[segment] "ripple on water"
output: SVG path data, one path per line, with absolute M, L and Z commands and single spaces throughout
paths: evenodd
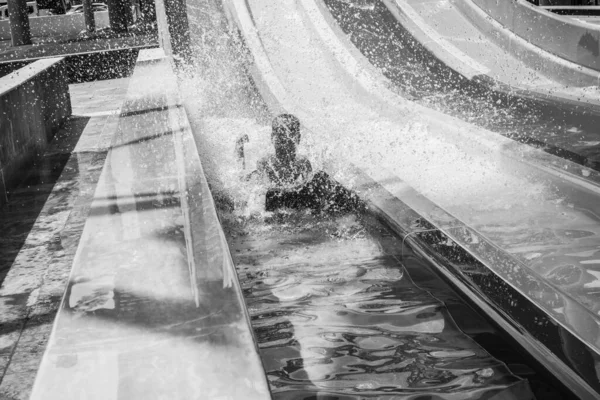
M 245 249 L 234 253 L 252 322 L 274 398 L 283 399 L 305 399 L 330 395 L 340 399 L 373 397 L 402 398 L 421 395 L 447 399 L 480 398 L 519 381 L 506 368 L 458 330 L 443 304 L 429 293 L 415 286 L 398 260 L 392 255 L 386 254 L 378 244 L 377 232 L 366 231 L 361 237 L 349 236 L 343 239 L 330 235 L 336 220 L 312 222 L 309 231 L 297 228 L 303 221 L 288 221 L 260 230 L 251 226 L 240 229 L 251 233 L 229 238 L 232 249 Z M 247 224 L 260 224 L 258 220 L 247 220 Z M 259 261 L 266 253 L 269 257 L 264 263 Z M 312 240 L 300 239 L 307 234 Z

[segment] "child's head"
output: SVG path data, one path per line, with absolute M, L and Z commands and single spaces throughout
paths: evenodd
M 288 114 L 281 114 L 274 119 L 272 123 L 272 131 L 271 138 L 275 148 L 288 149 L 294 149 L 299 144 L 301 136 L 300 131 L 300 121 L 294 115 Z

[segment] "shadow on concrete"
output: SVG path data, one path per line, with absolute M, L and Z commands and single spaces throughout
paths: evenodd
M 138 53 L 142 48 L 156 47 L 155 43 L 143 46 L 131 48 L 122 48 L 97 50 L 85 52 L 77 52 L 81 49 L 75 49 L 71 52 L 62 51 L 62 53 L 36 54 L 29 58 L 20 58 L 12 60 L 0 53 L 0 77 L 4 76 L 38 59 L 53 56 L 62 56 L 66 57 L 65 64 L 66 73 L 70 83 L 78 83 L 109 79 L 116 79 L 130 76 L 133 72 Z
M 177 130 L 170 130 L 163 132 L 147 136 L 141 137 L 137 139 L 130 141 L 122 143 L 115 144 L 110 147 L 115 148 L 125 147 L 133 145 L 139 144 L 157 139 L 167 135 L 171 135 L 178 132 L 182 132 L 186 129 L 182 128 Z
M 8 202 L 0 210 L 0 225 L 2 229 L 0 233 L 0 242 L 2 249 L 0 253 L 0 286 L 30 233 L 37 219 L 63 172 L 79 139 L 89 120 L 89 117 L 71 117 L 55 136 L 43 154 L 39 156 L 31 168 L 23 172 L 21 182 L 8 193 Z M 74 159 L 70 166 L 69 175 L 75 175 L 79 173 L 77 160 Z M 71 187 L 66 187 L 62 190 L 69 191 Z
M 113 215 L 131 211 L 131 210 L 140 211 L 146 211 L 158 209 L 181 207 L 180 197 L 179 193 L 170 191 L 162 193 L 145 193 L 140 195 L 136 194 L 129 197 L 118 196 L 118 203 L 112 200 L 109 204 L 103 205 L 95 205 L 90 208 L 89 217 L 96 217 L 104 215 Z M 112 199 L 113 195 L 108 197 L 115 201 L 117 198 Z M 95 197 L 94 201 L 99 200 Z

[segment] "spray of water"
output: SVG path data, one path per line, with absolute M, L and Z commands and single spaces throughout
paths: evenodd
M 352 82 L 352 78 L 335 72 L 330 66 L 321 67 L 323 57 L 314 36 L 308 33 L 299 40 L 285 40 L 283 26 L 297 25 L 296 35 L 303 29 L 294 8 L 283 5 L 282 10 L 255 15 L 265 49 L 275 56 L 271 61 L 281 80 L 285 81 L 296 108 L 291 111 L 300 117 L 304 127 L 300 151 L 310 159 L 314 170 L 325 169 L 333 175 L 344 174 L 347 163 L 378 165 L 391 171 L 432 200 L 467 222 L 480 226 L 494 226 L 499 220 L 529 221 L 557 214 L 557 207 L 562 207 L 560 200 L 546 184 L 510 173 L 492 156 L 465 151 L 465 146 L 445 137 L 439 123 L 416 111 L 409 102 L 393 108 L 384 107 Z M 193 61 L 183 72 L 181 86 L 204 166 L 215 197 L 230 205 L 238 216 L 264 215 L 263 199 L 266 187 L 239 179 L 254 169 L 258 159 L 273 150 L 270 141 L 270 115 L 248 75 L 249 57 L 238 39 L 232 36 L 218 0 L 196 3 L 200 11 L 191 28 L 195 34 Z M 245 147 L 245 170 L 236 157 L 235 142 L 241 135 L 248 135 L 249 140 Z M 304 79 L 298 79 L 298 62 L 307 67 Z M 448 131 L 463 129 L 459 125 L 443 127 Z M 523 215 L 524 209 L 536 210 L 535 214 Z M 348 87 L 354 88 L 348 97 Z M 537 203 L 544 207 L 529 207 Z

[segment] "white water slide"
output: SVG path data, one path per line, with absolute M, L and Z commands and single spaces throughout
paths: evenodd
M 232 29 L 239 30 L 253 57 L 250 69 L 256 85 L 272 111 L 293 113 L 298 116 L 305 128 L 303 139 L 306 151 L 348 185 L 352 185 L 352 175 L 345 173 L 344 165 L 353 164 L 462 246 L 512 287 L 532 301 L 558 324 L 587 345 L 595 362 L 600 365 L 600 204 L 600 176 L 595 172 L 414 103 L 398 95 L 391 84 L 353 46 L 336 24 L 326 7 L 318 0 L 226 0 Z

